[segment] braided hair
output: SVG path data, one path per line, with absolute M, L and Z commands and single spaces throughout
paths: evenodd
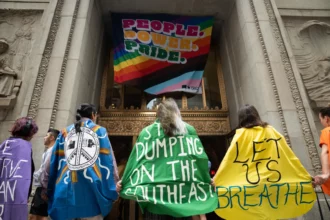
M 82 118 L 87 118 L 92 119 L 93 114 L 95 114 L 97 113 L 95 105 L 91 104 L 89 104 L 83 103 L 85 104 L 81 104 L 79 108 L 77 109 L 76 114 L 76 118 L 75 129 L 77 133 L 81 132 L 81 126 Z

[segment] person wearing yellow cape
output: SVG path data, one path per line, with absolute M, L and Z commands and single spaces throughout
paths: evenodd
M 229 220 L 235 220 L 239 219 L 250 220 L 269 220 L 293 218 L 303 215 L 313 207 L 316 197 L 312 184 L 312 178 L 288 145 L 284 137 L 266 122 L 262 121 L 256 108 L 251 105 L 245 105 L 239 111 L 239 126 L 228 150 L 214 178 L 218 200 L 218 206 L 215 212 L 222 218 Z

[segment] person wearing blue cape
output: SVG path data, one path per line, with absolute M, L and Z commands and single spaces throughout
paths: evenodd
M 116 191 L 116 184 L 118 180 L 118 173 L 114 155 L 108 137 L 106 129 L 96 124 L 95 123 L 97 115 L 95 106 L 90 104 L 82 104 L 77 110 L 77 122 L 62 130 L 53 148 L 52 156 L 49 169 L 49 179 L 47 193 L 49 206 L 48 212 L 52 220 L 69 220 L 78 218 L 92 220 L 102 220 L 111 210 L 113 202 L 119 197 Z

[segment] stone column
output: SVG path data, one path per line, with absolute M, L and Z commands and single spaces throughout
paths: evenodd
M 39 131 L 32 141 L 33 145 L 35 164 L 39 165 L 43 147 L 43 138 L 49 127 L 53 127 L 60 130 L 66 126 L 74 122 L 76 108 L 81 102 L 89 103 L 93 102 L 98 103 L 97 97 L 100 91 L 101 76 L 103 65 L 102 66 L 103 26 L 100 9 L 97 1 L 89 0 L 58 0 L 54 8 L 54 15 L 49 13 L 47 19 L 52 20 L 45 45 L 45 49 L 40 53 L 41 59 L 36 76 L 32 85 L 31 93 L 26 95 L 32 99 L 27 99 L 22 114 L 34 117 L 39 127 Z
M 102 14 L 97 1 L 90 0 L 92 1 L 82 1 L 78 14 L 75 31 L 72 37 L 72 46 L 68 56 L 67 67 L 63 82 L 63 86 L 59 100 L 56 116 L 56 121 L 54 124 L 56 128 L 62 128 L 70 123 L 74 122 L 77 107 L 82 103 L 93 103 L 98 105 L 99 101 L 99 96 L 101 88 L 101 82 L 102 72 L 104 67 L 103 63 L 105 56 L 104 57 L 103 33 L 104 29 L 102 21 Z
M 292 68 L 287 61 L 287 53 L 277 38 L 276 34 L 273 30 L 274 26 L 273 16 L 274 12 L 271 5 L 269 5 L 270 1 L 258 0 L 253 0 L 247 1 L 241 0 L 237 0 L 230 17 L 225 23 L 223 30 L 221 48 L 221 57 L 227 59 L 223 62 L 224 66 L 224 73 L 226 82 L 227 94 L 235 94 L 234 98 L 229 101 L 232 127 L 237 126 L 237 111 L 241 105 L 248 103 L 256 106 L 263 119 L 267 121 L 284 135 L 289 143 L 308 171 L 313 175 L 315 170 L 320 168 L 319 163 L 314 157 L 313 162 L 313 167 L 310 157 L 316 153 L 315 143 L 309 122 L 310 117 L 304 108 L 309 108 L 303 100 L 306 99 L 305 94 L 298 89 L 296 80 L 292 71 L 288 71 L 288 65 Z
M 17 100 L 13 109 L 10 109 L 0 123 L 0 141 L 2 141 L 10 136 L 8 131 L 11 127 L 16 119 L 27 115 L 28 110 L 31 100 L 33 91 L 36 85 L 39 90 L 40 81 L 36 82 L 37 76 L 40 71 L 42 76 L 45 69 L 48 64 L 46 61 L 51 55 L 51 51 L 49 47 L 55 40 L 55 34 L 49 30 L 56 28 L 58 20 L 55 15 L 55 9 L 57 5 L 57 0 L 49 2 L 45 1 L 38 3 L 26 1 L 14 1 L 1 2 L 0 7 L 2 18 L 0 26 L 0 38 L 8 39 L 10 52 L 8 55 L 6 64 L 18 74 L 17 78 L 23 82 L 18 93 Z M 43 144 L 33 146 L 35 152 L 36 158 L 40 157 L 44 148 Z M 38 135 L 43 135 L 41 128 Z
M 228 101 L 231 117 L 232 127 L 237 126 L 237 111 L 241 105 L 248 103 L 256 106 L 263 120 L 268 122 L 284 135 L 295 153 L 301 161 L 305 168 L 309 171 L 311 175 L 320 172 L 320 163 L 317 151 L 315 129 L 313 117 L 306 93 L 300 83 L 296 66 L 292 63 L 291 56 L 287 49 L 286 40 L 285 36 L 281 32 L 281 23 L 278 22 L 278 12 L 273 0 L 237 0 L 229 18 L 225 23 L 222 32 L 222 40 L 220 48 L 221 56 L 224 60 L 223 63 L 227 94 L 233 94 L 233 98 L 228 97 Z M 311 219 L 317 210 L 315 209 L 301 219 Z

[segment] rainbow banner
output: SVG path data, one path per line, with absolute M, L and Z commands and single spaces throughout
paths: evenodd
M 208 16 L 198 17 L 169 15 L 165 14 L 134 14 L 112 13 L 112 26 L 114 53 L 114 78 L 116 83 L 137 86 L 145 90 L 147 93 L 156 95 L 171 92 L 176 92 L 180 91 L 192 93 L 201 93 L 201 82 L 210 46 L 213 21 L 213 17 Z

